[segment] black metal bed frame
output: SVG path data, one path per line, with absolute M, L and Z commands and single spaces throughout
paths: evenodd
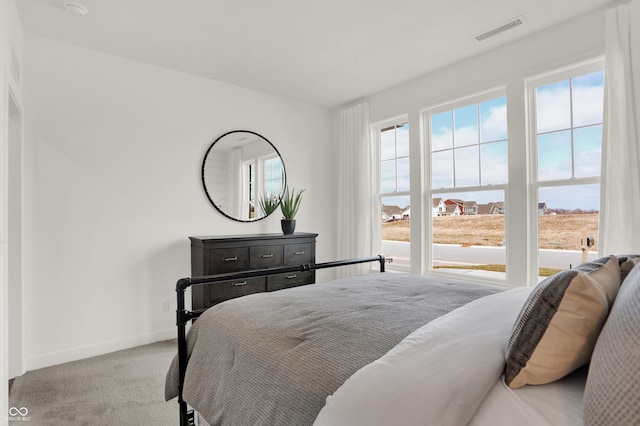
M 293 272 L 301 272 L 377 261 L 380 265 L 380 272 L 385 272 L 385 256 L 379 255 L 374 257 L 358 258 L 314 264 L 306 264 L 298 266 L 281 267 L 251 270 L 251 271 L 227 273 L 198 277 L 189 277 L 178 280 L 176 284 L 177 302 L 176 316 L 178 333 L 178 358 L 179 368 L 178 401 L 180 412 L 180 426 L 195 426 L 195 416 L 193 410 L 189 410 L 187 404 L 183 399 L 183 388 L 188 359 L 186 337 L 186 326 L 189 321 L 200 316 L 204 311 L 190 311 L 185 308 L 185 292 L 190 286 L 208 284 L 223 281 Z

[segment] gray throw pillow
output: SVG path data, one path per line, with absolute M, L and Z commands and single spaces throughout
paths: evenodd
M 623 282 L 628 274 L 640 261 L 640 255 L 617 255 L 620 263 L 621 282 Z
M 588 374 L 584 396 L 584 422 L 588 426 L 640 425 L 640 265 L 636 265 L 630 272 L 621 286 L 618 295 L 595 346 Z

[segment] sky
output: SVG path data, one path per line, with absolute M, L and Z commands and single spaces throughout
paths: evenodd
M 535 91 L 536 113 L 536 141 L 537 179 L 540 184 L 539 201 L 546 203 L 549 208 L 568 209 L 599 210 L 599 185 L 570 185 L 558 187 L 543 186 L 550 181 L 599 176 L 601 159 L 604 71 L 593 73 L 537 87 Z M 476 104 L 464 106 L 431 116 L 431 176 L 433 189 L 475 187 L 490 184 L 506 184 L 508 179 L 508 143 L 506 97 L 500 97 Z M 381 192 L 409 191 L 409 154 L 408 125 L 387 130 L 381 134 Z M 502 193 L 480 191 L 472 193 L 455 193 L 455 198 L 484 203 L 499 201 Z M 402 205 L 408 198 L 385 197 L 384 204 Z

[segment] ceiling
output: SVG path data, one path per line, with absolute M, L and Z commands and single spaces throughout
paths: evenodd
M 66 0 L 15 0 L 25 31 L 77 45 L 230 83 L 328 108 L 349 103 L 447 65 L 515 40 L 615 1 L 609 0 L 246 0 L 74 0 L 88 8 L 88 15 L 74 19 L 63 7 Z M 479 42 L 474 36 L 519 17 L 524 17 L 524 24 Z

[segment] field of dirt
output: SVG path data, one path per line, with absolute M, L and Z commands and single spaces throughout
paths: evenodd
M 433 218 L 433 243 L 468 245 L 493 246 L 502 246 L 504 239 L 504 215 L 470 215 L 468 216 L 445 216 Z M 539 248 L 550 249 L 579 250 L 581 246 L 581 237 L 594 237 L 596 244 L 591 250 L 597 250 L 597 245 L 599 214 L 559 214 L 539 216 Z M 409 219 L 382 224 L 383 239 L 402 241 L 409 241 Z

